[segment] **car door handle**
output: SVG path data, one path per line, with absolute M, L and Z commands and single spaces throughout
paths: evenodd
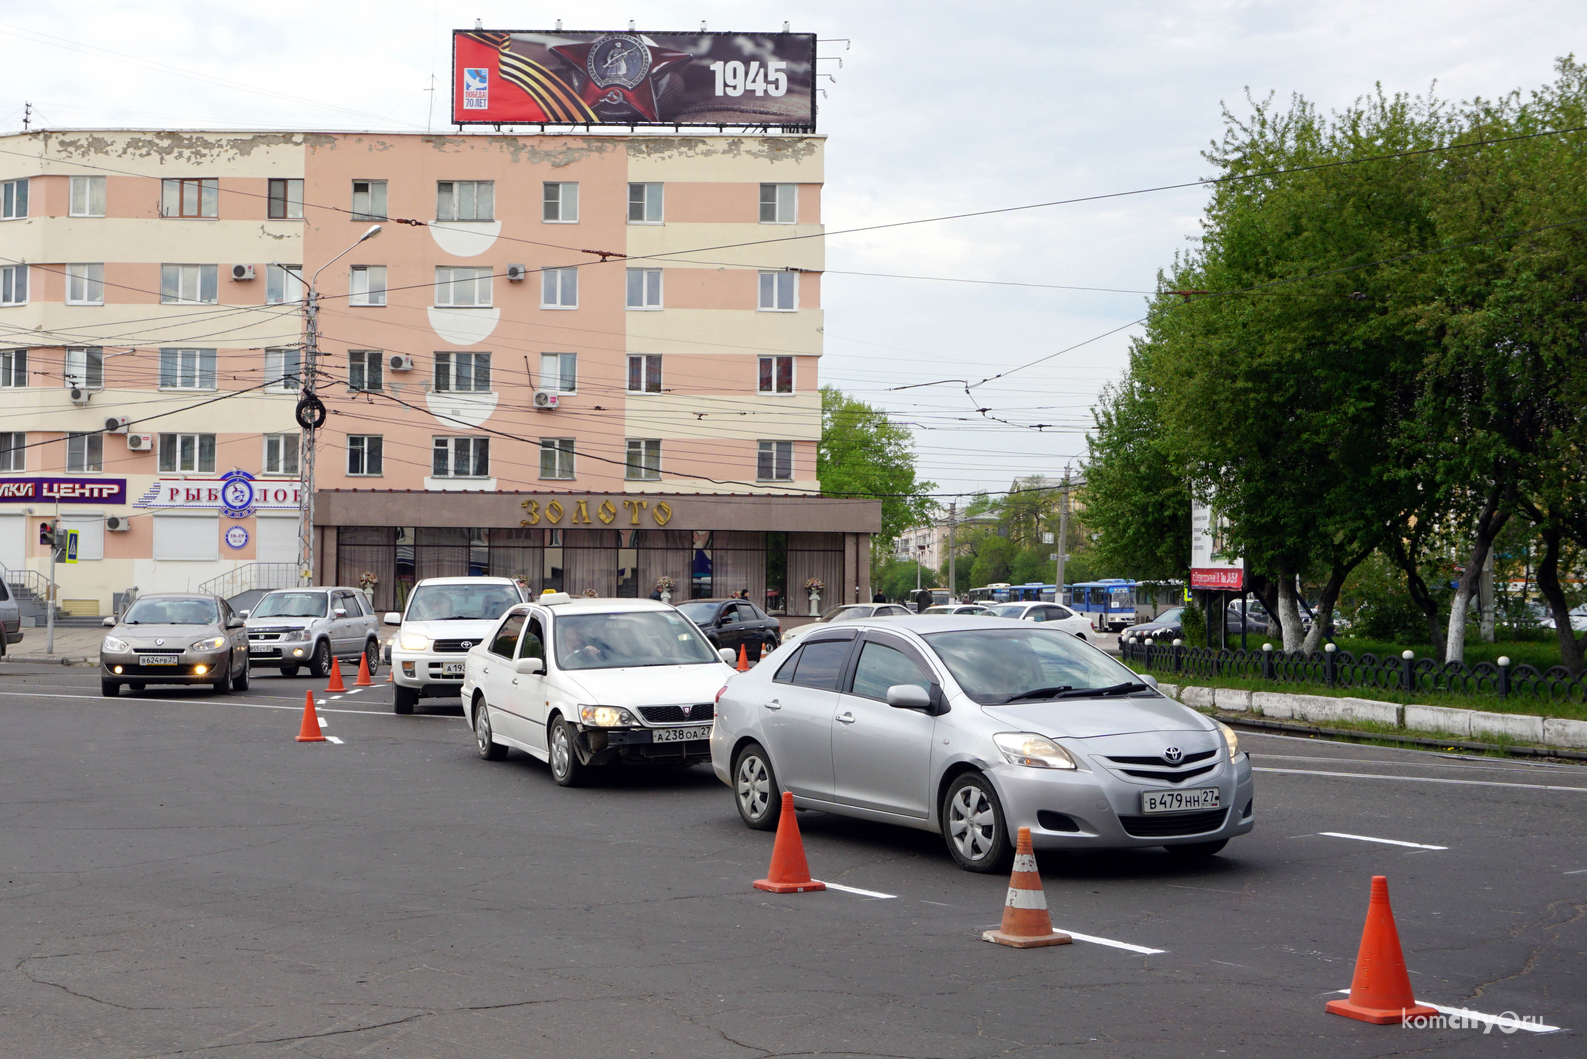
M 839 723 L 848 724 L 854 723 L 856 719 L 853 714 L 849 712 L 842 713 L 835 718 Z
M 773 699 L 763 703 L 765 708 L 773 710 L 780 710 L 782 707 L 779 700 Z
M 488 674 L 490 670 L 488 666 L 482 667 L 481 674 Z
M 517 678 L 514 678 L 511 682 L 512 686 L 516 686 L 520 683 Z

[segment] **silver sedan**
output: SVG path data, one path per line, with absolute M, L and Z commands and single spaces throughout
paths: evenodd
M 102 695 L 115 698 L 124 683 L 139 692 L 148 684 L 209 684 L 217 694 L 249 688 L 248 642 L 243 621 L 221 597 L 199 594 L 142 595 L 118 621 L 107 617 L 105 624 L 109 629 L 100 648 Z
M 782 790 L 790 791 L 797 806 L 942 833 L 951 856 L 967 871 L 1005 870 L 1012 855 L 1012 831 L 1029 826 L 1036 848 L 1063 849 L 1163 846 L 1176 857 L 1212 856 L 1254 824 L 1252 771 L 1232 729 L 1160 695 L 1152 683 L 1075 636 L 1028 622 L 981 617 L 925 616 L 852 622 L 811 633 L 730 680 L 719 699 L 711 743 L 713 769 L 731 787 L 743 822 L 757 830 L 776 827 Z

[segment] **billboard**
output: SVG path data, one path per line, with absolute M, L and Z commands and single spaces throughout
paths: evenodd
M 1208 505 L 1193 499 L 1191 511 L 1191 588 L 1227 591 L 1240 591 L 1244 589 L 1243 581 L 1244 567 L 1243 559 L 1226 555 L 1225 539 L 1228 522 Z
M 791 131 L 815 132 L 815 35 L 798 33 L 681 33 L 454 30 L 453 121 L 457 124 L 530 125 L 612 125 L 769 126 Z
M 126 479 L 43 477 L 31 478 L 0 478 L 0 502 L 26 503 L 35 501 L 69 503 L 99 503 L 117 505 L 126 503 Z

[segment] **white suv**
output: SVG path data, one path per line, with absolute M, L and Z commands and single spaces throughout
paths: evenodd
M 395 713 L 411 714 L 421 697 L 457 696 L 463 684 L 465 655 L 490 634 L 505 611 L 524 600 L 524 594 L 516 581 L 502 577 L 424 578 L 411 590 L 404 614 L 386 613 L 384 623 L 401 627 L 390 643 Z

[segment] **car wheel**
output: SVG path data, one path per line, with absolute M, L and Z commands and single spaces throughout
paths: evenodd
M 474 728 L 479 754 L 482 759 L 490 761 L 501 761 L 507 756 L 508 747 L 495 742 L 485 699 L 480 698 L 476 707 Z
M 248 690 L 250 682 L 250 668 L 249 663 L 245 661 L 240 673 L 231 683 L 231 689 L 240 692 L 244 692 Z
M 1179 860 L 1190 861 L 1204 859 L 1218 854 L 1227 844 L 1227 839 L 1177 845 L 1164 847 L 1171 857 Z
M 106 680 L 102 680 L 101 684 L 102 694 L 103 697 L 119 697 L 120 683 L 115 681 Z
M 781 807 L 781 793 L 772 767 L 764 748 L 757 743 L 749 743 L 738 755 L 732 771 L 735 802 L 742 820 L 749 827 L 756 830 L 772 830 L 778 826 Z
M 377 673 L 380 662 L 380 648 L 377 640 L 371 640 L 366 643 L 364 654 L 371 677 Z
M 984 873 L 1005 870 L 1012 853 L 1003 812 L 995 791 L 985 776 L 977 772 L 967 772 L 955 779 L 945 795 L 942 814 L 944 838 L 951 856 L 965 870 Z
M 317 678 L 322 678 L 328 676 L 332 663 L 332 655 L 329 642 L 325 640 L 317 641 L 309 666 L 311 675 Z
M 400 685 L 395 685 L 394 694 L 394 712 L 401 715 L 408 715 L 413 713 L 418 701 L 418 690 Z
M 552 725 L 549 734 L 551 776 L 559 786 L 574 787 L 582 785 L 587 779 L 590 769 L 579 760 L 576 748 L 576 732 L 565 719 L 560 718 Z
M 280 671 L 283 677 L 291 678 L 297 676 L 299 671 L 300 667 L 296 665 L 290 666 L 283 666 Z

